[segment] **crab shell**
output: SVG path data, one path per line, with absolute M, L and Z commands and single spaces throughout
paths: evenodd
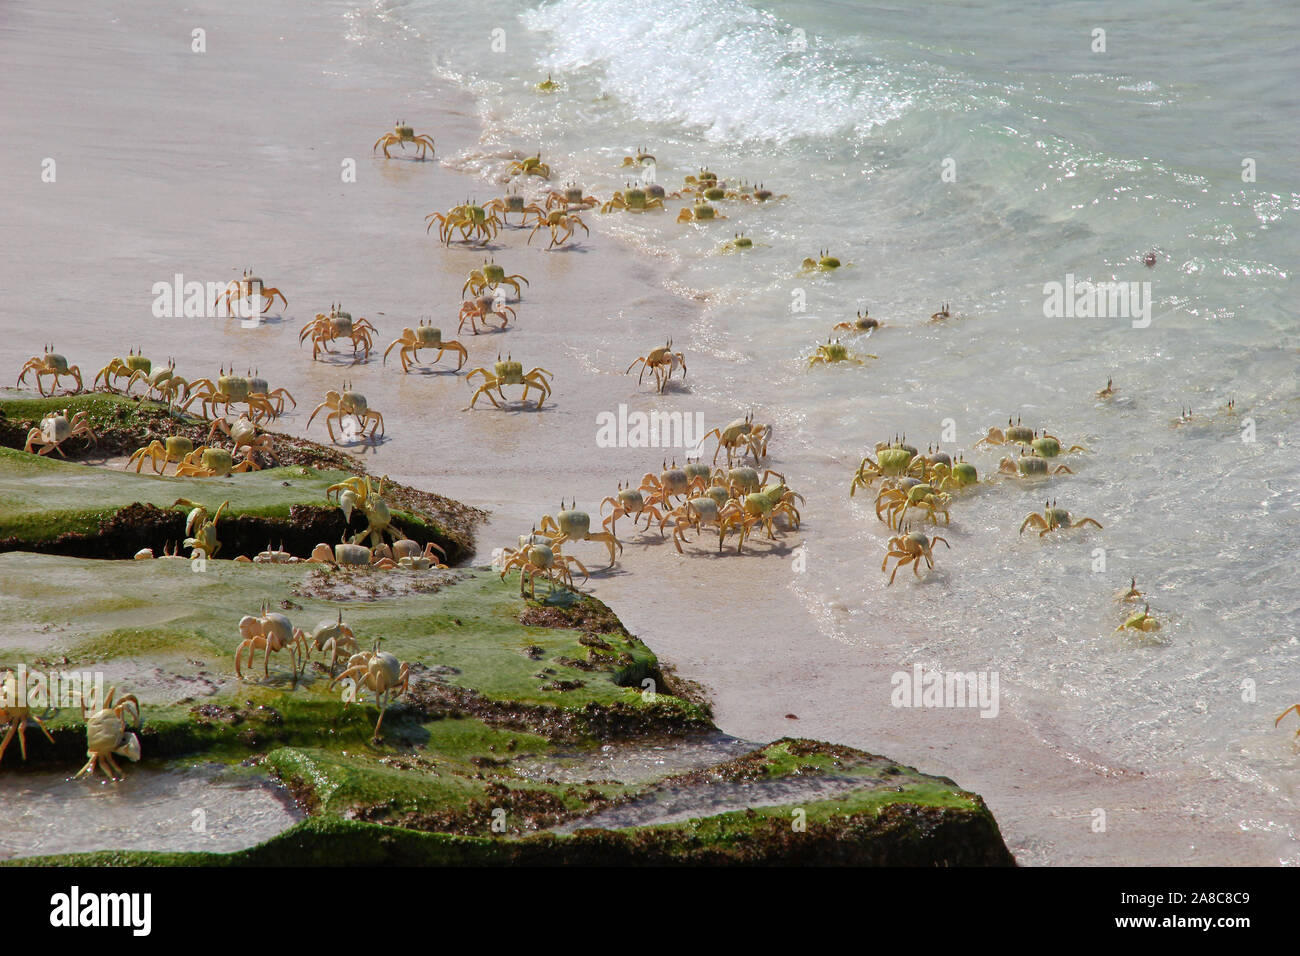
M 522 363 L 514 361 L 499 361 L 494 364 L 494 371 L 501 384 L 524 384 Z
M 956 485 L 963 486 L 974 484 L 978 481 L 978 474 L 975 466 L 969 462 L 959 461 L 952 465 L 951 472 L 951 477 Z
M 704 198 L 711 201 L 715 201 L 725 198 L 725 190 L 716 186 L 712 186 L 705 189 L 703 193 Z
M 644 500 L 643 496 L 639 490 L 632 488 L 620 490 L 617 495 L 619 501 L 625 511 L 638 512 L 644 508 Z
M 227 375 L 219 377 L 218 388 L 223 395 L 228 396 L 231 402 L 238 402 L 246 400 L 250 392 L 249 380 L 242 376 Z
M 268 394 L 270 390 L 269 382 L 265 379 L 257 376 L 253 376 L 248 379 L 250 393 L 257 394 Z
M 576 540 L 585 538 L 590 531 L 591 521 L 590 516 L 585 512 L 574 510 L 560 511 L 556 518 L 560 531 L 569 539 Z
M 364 415 L 368 409 L 368 403 L 366 398 L 362 393 L 346 390 L 340 395 L 339 406 L 339 411 L 345 414 Z
M 201 457 L 203 467 L 220 475 L 229 474 L 234 464 L 232 453 L 224 449 L 208 447 L 204 450 Z
M 1027 476 L 1046 475 L 1049 469 L 1048 463 L 1045 459 L 1035 456 L 1023 456 L 1016 460 L 1016 465 L 1021 475 Z
M 511 212 L 522 212 L 525 206 L 525 201 L 523 196 L 516 194 L 508 194 L 504 199 L 506 211 Z
M 236 446 L 246 444 L 251 441 L 256 437 L 256 427 L 247 417 L 241 417 L 230 428 L 230 437 Z
M 751 238 L 743 236 L 737 236 L 732 241 L 730 245 L 736 248 L 752 248 L 753 243 Z
M 878 452 L 877 460 L 882 473 L 888 476 L 900 476 L 907 468 L 915 456 L 912 452 L 905 448 L 886 448 Z
M 41 433 L 44 441 L 58 443 L 68 438 L 72 429 L 68 418 L 61 414 L 53 414 L 43 418 L 41 424 Z
M 1033 429 L 1027 426 L 1016 425 L 1008 427 L 1005 432 L 1006 441 L 1011 442 L 1025 444 L 1031 444 L 1035 438 L 1035 434 Z
M 708 495 L 689 499 L 687 503 L 690 509 L 704 522 L 716 522 L 719 514 L 720 503 L 713 497 Z
M 704 203 L 698 203 L 693 208 L 693 216 L 696 221 L 706 221 L 714 219 L 717 211 L 711 206 Z
M 134 733 L 126 732 L 126 724 L 113 709 L 102 709 L 86 720 L 88 754 L 101 754 L 118 753 L 133 761 L 138 761 L 141 755 L 138 737 Z
M 818 261 L 818 267 L 826 269 L 834 269 L 840 267 L 841 263 L 837 257 L 825 256 Z
M 45 367 L 60 374 L 66 374 L 68 370 L 68 364 L 65 356 L 55 353 L 46 353 L 44 357 Z
M 1045 436 L 1033 439 L 1030 443 L 1037 455 L 1045 459 L 1056 458 L 1061 452 L 1061 448 L 1059 443 L 1055 438 Z
M 350 313 L 344 313 L 340 312 L 330 316 L 329 320 L 333 333 L 338 336 L 348 336 L 352 331 L 353 324 Z
M 1071 524 L 1071 518 L 1070 514 L 1067 510 L 1058 508 L 1049 508 L 1045 510 L 1044 515 L 1048 522 L 1050 527 L 1062 526 L 1067 527 Z
M 334 555 L 337 565 L 356 565 L 365 566 L 370 564 L 371 556 L 370 550 L 362 545 L 341 543 L 334 546 Z
M 661 483 L 670 495 L 685 494 L 689 485 L 689 481 L 686 471 L 680 468 L 671 468 L 662 472 L 660 478 Z
M 312 551 L 311 560 L 315 562 L 330 563 L 334 562 L 334 552 L 330 545 L 322 543 L 315 546 Z
M 417 339 L 422 347 L 436 347 L 441 345 L 442 341 L 442 334 L 440 328 L 426 325 L 421 325 L 415 330 Z
M 410 539 L 403 539 L 396 542 L 392 545 L 392 551 L 395 558 L 399 559 L 408 557 L 413 558 L 419 557 L 424 551 L 418 543 Z
M 760 479 L 756 469 L 745 466 L 729 469 L 728 476 L 729 480 L 734 484 L 744 493 L 752 493 L 758 491 L 760 487 Z
M 505 268 L 499 264 L 491 263 L 486 263 L 482 268 L 482 273 L 485 279 L 490 283 L 499 283 L 505 278 L 506 274 Z
M 719 508 L 725 506 L 730 497 L 728 489 L 719 485 L 712 485 L 707 489 L 706 494 L 708 498 L 712 499 Z
M 688 479 L 703 478 L 707 480 L 711 477 L 712 472 L 709 466 L 699 462 L 690 462 L 686 464 L 684 469 Z
M 847 359 L 848 355 L 848 351 L 847 347 L 839 343 L 829 343 L 818 348 L 830 361 L 841 361 Z
M 571 187 L 564 190 L 564 196 L 567 203 L 582 203 L 585 197 L 583 189 L 578 187 Z
M 406 140 L 413 139 L 415 134 L 414 128 L 410 126 L 402 125 L 395 126 L 394 132 L 401 139 Z
M 128 355 L 123 364 L 133 372 L 138 371 L 143 371 L 146 375 L 151 371 L 152 365 L 151 360 L 141 355 Z
M 553 566 L 554 562 L 554 550 L 549 546 L 538 543 L 534 543 L 529 547 L 528 554 L 528 560 L 530 564 L 540 568 L 549 568 Z

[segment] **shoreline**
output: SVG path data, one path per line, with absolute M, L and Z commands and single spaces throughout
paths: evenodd
M 521 252 L 520 232 L 507 231 L 491 254 L 531 279 L 510 332 L 461 338 L 476 365 L 490 364 L 497 348 L 557 372 L 555 399 L 544 411 L 460 410 L 468 395 L 460 378 L 440 371 L 403 375 L 392 367 L 315 364 L 293 339 L 302 322 L 332 299 L 379 325 L 378 348 L 421 315 L 435 314 L 446 332 L 464 275 L 483 258 L 480 249 L 443 249 L 419 229 L 420 216 L 459 201 L 467 186 L 484 196 L 483 182 L 460 178 L 472 156 L 485 153 L 476 112 L 453 106 L 464 93 L 431 79 L 423 63 L 395 60 L 383 71 L 366 61 L 373 51 L 338 45 L 341 4 L 299 16 L 259 12 L 266 34 L 239 33 L 252 4 L 199 9 L 193 16 L 208 25 L 209 53 L 196 62 L 184 36 L 160 36 L 148 10 L 123 11 L 130 37 L 112 82 L 81 91 L 80 44 L 106 24 L 59 5 L 18 16 L 63 53 L 36 57 L 42 43 L 10 47 L 10 69 L 48 78 L 4 122 L 19 155 L 0 159 L 11 178 L 30 183 L 9 224 L 11 283 L 25 327 L 53 309 L 65 327 L 11 339 L 0 348 L 0 365 L 17 367 L 46 338 L 87 371 L 135 343 L 175 357 L 187 377 L 213 374 L 220 363 L 251 364 L 298 396 L 299 410 L 279 427 L 301 435 L 308 410 L 346 375 L 358 381 L 387 419 L 390 442 L 361 454 L 371 470 L 494 512 L 477 534 L 483 558 L 554 507 L 553 499 L 576 497 L 589 510 L 621 480 L 639 478 L 660 456 L 630 449 L 593 457 L 584 442 L 597 410 L 660 408 L 653 391 L 591 373 L 602 366 L 617 376 L 628 360 L 604 343 L 613 334 L 634 355 L 659 333 L 637 331 L 631 316 L 653 314 L 688 334 L 698 306 L 661 287 L 672 276 L 597 227 L 574 253 Z M 709 687 L 719 728 L 745 740 L 815 737 L 894 757 L 983 794 L 1020 863 L 1277 863 L 1270 840 L 1236 832 L 1222 813 L 1226 795 L 1206 780 L 1191 824 L 1182 798 L 1161 774 L 1109 766 L 1103 755 L 1079 751 L 1004 706 L 1002 722 L 958 711 L 906 712 L 864 700 L 864 688 L 888 687 L 889 664 L 871 660 L 873 647 L 824 639 L 837 626 L 834 606 L 815 621 L 789 572 L 792 547 L 841 519 L 843 489 L 807 479 L 778 432 L 773 463 L 808 500 L 805 533 L 786 534 L 774 552 L 736 557 L 688 554 L 688 565 L 656 537 L 631 540 L 614 571 L 593 578 L 591 591 L 669 662 Z M 219 319 L 161 331 L 149 314 L 150 284 L 178 272 L 225 280 L 250 264 L 289 295 L 291 317 L 246 334 Z M 204 142 L 162 140 L 148 164 L 99 144 L 130 124 L 124 101 L 153 103 L 167 130 L 211 121 Z M 438 160 L 424 164 L 365 158 L 370 141 L 390 125 L 393 109 L 432 129 Z M 1089 832 L 1089 811 L 1109 807 L 1113 840 Z M 38 159 L 52 151 L 59 159 L 59 183 L 41 184 Z M 734 411 L 690 398 L 712 426 L 734 417 Z M 726 362 L 702 352 L 690 375 L 726 372 Z M 355 157 L 359 182 L 341 184 L 337 163 Z M 131 76 L 157 77 L 164 69 L 176 84 L 166 91 Z M 239 34 L 240 44 L 219 59 L 220 40 Z M 280 82 L 281 97 L 266 97 L 267 71 Z M 36 222 L 62 241 L 32 241 Z M 179 110 L 181 98 L 209 112 Z

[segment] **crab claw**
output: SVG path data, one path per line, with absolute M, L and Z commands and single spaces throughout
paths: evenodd
M 358 495 L 350 489 L 346 489 L 341 492 L 339 496 L 339 504 L 344 514 L 345 522 L 350 522 L 350 517 L 353 510 L 360 502 Z
M 139 739 L 135 733 L 128 733 L 120 746 L 114 749 L 114 753 L 125 757 L 134 762 L 138 762 L 141 758 L 141 751 Z

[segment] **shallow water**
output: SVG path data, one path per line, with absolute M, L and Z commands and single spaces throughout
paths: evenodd
M 602 198 L 639 173 L 618 164 L 641 145 L 658 158 L 652 176 L 671 190 L 702 165 L 725 178 L 760 181 L 791 198 L 761 206 L 720 202 L 726 223 L 680 226 L 670 214 L 584 214 L 670 266 L 670 286 L 706 302 L 691 330 L 671 329 L 676 347 L 712 360 L 708 374 L 662 401 L 681 410 L 737 397 L 776 427 L 775 464 L 807 498 L 806 571 L 789 582 L 828 637 L 867 645 L 900 665 L 1000 672 L 1002 692 L 1054 749 L 1095 753 L 1099 766 L 1177 767 L 1232 781 L 1260 812 L 1242 826 L 1293 832 L 1299 776 L 1289 735 L 1273 729 L 1273 717 L 1300 698 L 1300 582 L 1291 559 L 1300 524 L 1298 330 L 1290 294 L 1299 246 L 1300 172 L 1288 158 L 1298 133 L 1293 88 L 1298 8 L 1281 4 L 1212 6 L 1046 3 L 1027 19 L 1011 4 L 945 7 L 934 16 L 862 4 L 591 0 L 465 3 L 390 2 L 365 5 L 352 17 L 357 36 L 395 38 L 430 57 L 436 75 L 475 93 L 486 131 L 482 147 L 443 161 L 484 176 L 483 195 L 495 195 L 505 148 L 538 149 L 559 171 Z M 876 569 L 889 533 L 846 487 L 860 455 L 891 434 L 965 453 L 989 477 L 1004 450 L 973 450 L 975 440 L 1011 415 L 1091 450 L 1066 458 L 1074 472 L 1041 484 L 993 483 L 955 501 L 935 573 L 888 588 Z M 1151 325 L 1137 328 L 1129 317 L 1047 318 L 1045 283 L 1088 280 L 1149 283 Z M 832 328 L 863 307 L 886 326 L 849 347 L 881 356 L 862 367 L 806 368 L 806 359 Z M 1164 626 L 1154 641 L 1113 634 L 1125 614 L 1112 598 L 1135 575 Z M 1022 519 L 1049 498 L 1105 526 L 1056 536 L 1016 535 Z M 655 331 L 665 323 L 614 302 L 611 335 L 573 346 L 579 362 L 605 368 L 628 321 Z M 850 265 L 831 275 L 802 275 L 799 262 L 825 248 Z M 746 254 L 720 255 L 720 244 L 741 229 L 759 244 Z M 504 54 L 460 41 L 499 26 Z M 563 88 L 550 96 L 531 89 L 549 71 Z M 959 318 L 931 325 L 927 318 L 946 300 Z M 1109 403 L 1093 397 L 1111 376 L 1120 391 Z M 1090 50 L 1097 27 L 1107 30 L 1107 53 Z M 1186 405 L 1195 421 L 1174 426 Z M 802 29 L 808 50 L 790 49 Z M 1248 157 L 1257 181 L 1242 181 Z
M 212 764 L 133 765 L 122 759 L 124 778 L 114 785 L 103 778 L 71 780 L 67 773 L 21 772 L 0 774 L 0 801 L 6 806 L 4 827 L 0 831 L 0 858 L 105 850 L 185 851 L 230 852 L 250 847 L 277 835 L 304 817 L 283 791 L 260 775 Z

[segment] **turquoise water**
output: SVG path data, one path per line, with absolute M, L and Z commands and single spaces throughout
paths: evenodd
M 1293 834 L 1300 760 L 1273 717 L 1300 698 L 1300 580 L 1294 563 L 1300 522 L 1300 380 L 1293 272 L 1300 254 L 1297 73 L 1300 8 L 1288 4 L 1040 3 L 947 4 L 929 9 L 840 2 L 757 4 L 739 0 L 406 2 L 367 5 L 352 18 L 356 33 L 392 41 L 474 95 L 486 131 L 481 149 L 441 160 L 481 176 L 490 197 L 509 150 L 541 151 L 561 182 L 575 181 L 602 198 L 637 174 L 619 164 L 640 145 L 658 158 L 652 176 L 671 190 L 704 165 L 725 179 L 759 181 L 790 198 L 768 204 L 718 203 L 728 221 L 696 227 L 668 215 L 583 214 L 661 263 L 669 286 L 704 303 L 700 317 L 672 335 L 704 371 L 675 402 L 688 411 L 693 397 L 737 402 L 775 424 L 775 463 L 808 498 L 807 571 L 791 584 L 829 638 L 865 644 L 902 665 L 999 670 L 1003 692 L 1051 746 L 1153 771 L 1176 767 L 1240 782 L 1242 825 Z M 845 494 L 857 459 L 878 440 L 904 431 L 914 444 L 964 450 L 985 475 L 995 473 L 1001 450 L 972 450 L 975 439 L 1011 415 L 1092 450 L 1067 459 L 1075 472 L 1029 488 L 1004 480 L 956 501 L 939 567 L 925 584 L 888 588 L 877 570 L 888 534 L 864 501 Z M 1043 285 L 1068 280 L 1150 282 L 1151 324 L 1139 329 L 1126 317 L 1046 318 Z M 807 368 L 806 359 L 832 326 L 865 307 L 886 326 L 849 347 L 880 356 L 861 367 Z M 1048 496 L 1105 526 L 1044 541 L 1016 529 Z M 1113 634 L 1123 616 L 1113 598 L 1135 575 L 1165 627 L 1147 640 Z M 850 264 L 832 275 L 803 275 L 799 264 L 823 248 Z M 758 244 L 744 254 L 721 254 L 720 244 L 741 229 Z M 562 87 L 549 96 L 532 89 L 549 71 Z M 957 318 L 933 325 L 927 319 L 947 300 Z M 1111 402 L 1093 397 L 1111 376 L 1120 390 Z M 1094 30 L 1105 29 L 1106 52 L 1093 52 Z M 505 51 L 491 52 L 490 32 L 499 28 Z

